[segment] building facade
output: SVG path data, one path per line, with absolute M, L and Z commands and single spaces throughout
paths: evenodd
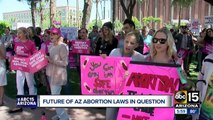
M 78 22 L 81 20 L 82 16 L 82 9 L 77 10 L 76 7 L 66 6 L 59 6 L 61 7 L 57 7 L 56 20 L 57 22 L 61 22 L 62 24 L 66 24 L 70 26 L 77 26 L 81 23 Z M 3 20 L 8 21 L 14 22 L 17 23 L 23 23 L 32 24 L 31 10 L 27 10 L 25 11 L 19 11 L 3 13 Z M 49 25 L 49 9 L 45 9 L 43 14 L 44 16 L 44 23 L 48 23 Z M 35 13 L 35 17 L 36 25 L 38 26 L 40 23 L 40 14 L 37 10 Z
M 173 6 L 172 4 L 172 0 L 143 0 L 143 2 L 140 2 L 137 0 L 133 13 L 133 16 L 136 16 L 141 23 L 142 23 L 143 16 L 144 17 L 152 16 L 154 17 L 158 17 L 162 20 L 160 24 L 150 24 L 150 27 L 154 28 L 158 28 L 163 26 L 166 24 L 172 23 L 173 21 L 178 20 L 179 16 L 179 6 Z M 194 0 L 194 1 L 190 7 L 182 9 L 181 19 L 184 20 L 188 20 L 189 22 L 194 19 L 198 19 L 203 28 L 204 26 L 204 17 L 207 16 L 213 15 L 213 6 L 203 0 Z M 117 20 L 118 19 L 122 21 L 126 18 L 126 16 L 119 2 L 119 0 L 116 0 L 116 10 L 115 15 Z M 124 0 L 126 5 L 129 0 Z

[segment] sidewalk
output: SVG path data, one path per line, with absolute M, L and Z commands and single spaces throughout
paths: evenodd
M 52 116 L 53 116 L 56 114 L 54 108 L 39 108 L 32 110 L 29 108 L 24 108 L 22 112 L 10 114 L 7 111 L 10 109 L 15 107 L 16 105 L 15 100 L 10 98 L 6 96 L 5 95 L 4 102 L 4 106 L 1 106 L 0 109 L 0 120 L 41 120 L 41 114 L 43 110 L 46 114 L 47 120 L 51 120 Z M 105 120 L 105 109 L 103 108 L 99 109 L 95 108 L 68 108 L 66 109 L 70 117 L 70 120 Z

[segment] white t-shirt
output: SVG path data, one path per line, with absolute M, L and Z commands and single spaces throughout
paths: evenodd
M 144 61 L 145 59 L 145 57 L 141 54 L 138 52 L 134 50 L 134 52 L 132 56 L 131 55 L 131 60 L 134 61 Z M 123 56 L 121 52 L 121 49 L 120 48 L 116 48 L 114 49 L 113 49 L 109 55 L 109 56 L 122 57 L 126 57 L 128 56 Z

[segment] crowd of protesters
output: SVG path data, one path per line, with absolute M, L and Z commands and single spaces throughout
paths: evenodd
M 199 36 L 194 36 L 190 31 L 187 26 L 181 26 L 179 31 L 169 30 L 164 27 L 157 30 L 151 29 L 147 26 L 143 26 L 142 30 L 135 30 L 135 25 L 132 20 L 126 19 L 123 23 L 123 31 L 120 31 L 116 36 L 114 33 L 114 26 L 110 21 L 103 24 L 102 28 L 98 28 L 97 26 L 93 26 L 93 30 L 88 34 L 88 30 L 85 28 L 78 29 L 78 35 L 77 40 L 90 40 L 90 54 L 105 57 L 109 56 L 120 57 L 131 57 L 132 61 L 144 61 L 157 63 L 180 64 L 183 66 L 183 74 L 186 76 L 190 76 L 189 68 L 192 61 L 193 55 L 197 55 L 195 60 L 199 62 L 195 71 L 200 71 L 198 79 L 204 82 L 199 82 L 197 89 L 200 91 L 202 97 L 201 102 L 205 102 L 207 94 L 212 98 L 213 74 L 213 48 L 212 50 L 213 42 L 213 28 L 203 29 Z M 29 95 L 37 95 L 37 86 L 35 81 L 39 81 L 47 87 L 47 93 L 54 95 L 59 95 L 63 85 L 67 84 L 67 71 L 69 51 L 71 47 L 67 39 L 62 37 L 61 30 L 58 28 L 51 28 L 43 31 L 38 26 L 35 30 L 32 26 L 27 28 L 22 27 L 17 30 L 17 35 L 10 32 L 10 28 L 5 28 L 5 35 L 1 36 L 0 47 L 0 105 L 3 105 L 4 86 L 7 85 L 6 73 L 11 72 L 9 65 L 10 60 L 9 54 L 22 57 L 28 57 L 42 48 L 46 53 L 46 57 L 49 63 L 42 71 L 40 75 L 38 73 L 34 74 L 18 70 L 16 72 L 16 81 L 17 95 L 25 95 L 27 90 Z M 57 115 L 53 117 L 53 119 L 68 120 L 69 118 L 67 112 L 62 108 L 57 108 L 56 111 Z M 198 120 L 199 116 L 203 120 L 208 118 L 213 119 L 213 113 L 208 111 L 205 107 L 201 109 L 201 115 L 193 118 Z M 116 119 L 117 113 L 117 109 L 113 108 L 107 108 L 106 117 L 107 120 L 111 120 Z M 76 54 L 76 61 L 77 70 L 80 76 L 80 54 Z M 10 113 L 21 112 L 23 108 L 16 108 L 9 111 Z M 178 56 L 179 51 L 184 50 L 186 56 Z M 41 74 L 45 76 L 41 78 Z M 41 80 L 47 78 L 47 80 Z M 210 106 L 213 106 L 212 102 Z

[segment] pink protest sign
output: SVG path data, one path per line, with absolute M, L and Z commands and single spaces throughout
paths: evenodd
M 139 95 L 143 94 L 172 95 L 172 97 L 177 89 L 178 91 L 179 85 L 179 81 L 180 81 L 177 69 L 177 66 L 164 66 L 152 65 L 145 63 L 141 63 L 143 64 L 130 64 L 129 67 L 129 75 L 126 81 L 125 86 L 123 92 L 123 94 L 132 95 L 139 94 Z M 145 119 L 148 120 L 170 120 L 174 119 L 174 108 L 120 108 L 119 111 L 117 119 L 120 120 Z
M 48 62 L 45 56 L 46 56 L 45 51 L 43 50 L 39 50 L 41 51 L 37 51 L 36 53 L 31 56 L 26 58 L 13 56 L 11 58 L 11 63 L 10 61 L 11 69 L 14 70 L 19 70 L 27 72 L 34 73 L 38 71 L 44 67 L 48 64 Z
M 204 49 L 203 47 L 203 52 L 207 54 L 213 54 L 213 43 L 211 44 L 205 44 Z
M 28 58 L 29 60 L 29 67 L 30 71 L 28 72 L 34 73 L 38 71 L 47 65 L 48 65 L 48 62 L 46 58 L 46 54 L 44 50 L 42 48 L 41 50 L 37 52 Z
M 106 57 L 105 59 L 99 56 L 81 56 L 80 60 L 81 72 L 81 86 L 82 94 L 99 94 L 103 95 L 110 94 L 119 94 L 123 89 L 126 77 L 125 74 L 128 69 L 129 61 L 130 63 L 130 58 L 118 57 Z
M 24 58 L 13 56 L 11 58 L 10 65 L 10 69 L 13 70 L 19 70 L 27 72 L 29 72 L 29 68 L 28 65 L 29 59 L 28 58 Z
M 88 54 L 90 53 L 90 40 L 73 40 L 71 41 L 72 45 L 72 53 L 75 53 Z
M 150 50 L 149 46 L 145 44 L 144 43 L 143 54 L 144 54 L 149 52 Z
M 181 48 L 178 52 L 177 54 L 178 58 L 180 58 L 184 59 L 188 53 L 188 50 L 184 49 Z

